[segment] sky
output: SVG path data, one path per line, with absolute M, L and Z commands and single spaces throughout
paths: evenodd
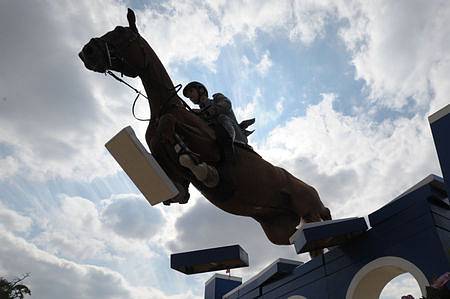
M 252 219 L 228 214 L 215 207 L 191 187 L 191 200 L 186 205 L 150 206 L 106 150 L 104 144 L 122 128 L 131 124 L 143 144 L 146 123 L 133 119 L 131 109 L 134 93 L 109 77 L 86 70 L 77 54 L 90 38 L 99 36 L 119 25 L 126 26 L 126 7 L 135 9 L 139 31 L 160 57 L 175 84 L 196 80 L 204 83 L 211 93 L 220 92 L 230 98 L 239 121 L 256 116 L 255 131 L 249 142 L 266 160 L 285 169 L 316 188 L 336 219 L 370 214 L 431 173 L 441 175 L 427 117 L 449 103 L 450 85 L 450 2 L 434 0 L 363 1 L 353 0 L 291 0 L 287 1 L 207 0 L 127 1 L 105 0 L 50 1 L 0 0 L 0 272 L 0 276 L 15 277 L 31 272 L 25 283 L 32 289 L 32 298 L 145 298 L 192 299 L 203 298 L 204 283 L 212 273 L 187 276 L 170 269 L 169 254 L 205 248 L 239 244 L 249 253 L 250 267 L 231 271 L 246 280 L 280 257 L 308 261 L 308 255 L 297 255 L 291 246 L 275 246 L 268 241 L 259 225 Z M 404 275 L 395 279 L 381 294 L 384 299 L 398 298 L 407 293 L 418 294 L 416 283 Z M 137 104 L 137 117 L 149 117 L 148 108 L 143 100 Z M 139 80 L 129 79 L 130 83 L 142 89 Z

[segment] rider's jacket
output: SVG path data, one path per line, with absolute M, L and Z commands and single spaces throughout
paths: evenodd
M 248 142 L 247 138 L 245 134 L 239 125 L 232 109 L 232 105 L 230 100 L 221 93 L 217 93 L 213 95 L 213 99 L 209 99 L 204 103 L 200 103 L 200 108 L 199 115 L 212 126 L 217 125 L 221 125 L 233 139 L 239 142 L 247 144 Z

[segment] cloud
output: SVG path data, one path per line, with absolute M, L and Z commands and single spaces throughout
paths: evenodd
M 53 209 L 52 213 L 47 216 L 42 232 L 33 238 L 33 242 L 41 248 L 53 254 L 69 259 L 82 261 L 84 260 L 101 257 L 105 259 L 112 258 L 107 249 L 107 241 L 111 240 L 113 236 L 106 234 L 99 218 L 99 214 L 95 204 L 88 200 L 80 197 L 63 197 L 59 207 Z
M 60 195 L 58 200 L 44 210 L 39 210 L 39 202 L 30 202 L 27 208 L 27 217 L 21 216 L 16 212 L 4 208 L 0 213 L 0 233 L 16 231 L 15 235 L 26 236 L 29 244 L 50 255 L 77 264 L 89 264 L 105 266 L 111 271 L 119 273 L 125 277 L 128 284 L 156 288 L 149 294 L 158 293 L 163 294 L 159 298 L 183 298 L 180 291 L 189 295 L 189 288 L 192 298 L 198 295 L 204 282 L 197 281 L 189 277 L 174 274 L 170 267 L 167 248 L 163 244 L 176 237 L 173 227 L 174 219 L 179 212 L 191 207 L 175 208 L 166 211 L 161 207 L 151 207 L 142 197 L 135 194 L 117 194 L 96 204 L 82 197 Z M 23 271 L 12 267 L 10 273 L 19 274 Z M 136 298 L 156 298 L 151 296 Z M 25 272 L 37 272 L 29 270 Z M 2 266 L 0 261 L 0 271 Z
M 21 215 L 15 211 L 7 208 L 0 201 L 0 225 L 4 227 L 3 228 L 11 231 L 20 232 L 26 232 L 30 228 L 32 224 L 32 220 L 28 217 Z
M 249 78 L 249 76 L 255 73 L 262 77 L 266 76 L 266 75 L 272 67 L 273 63 L 270 57 L 270 53 L 267 49 L 262 55 L 260 55 L 259 61 L 255 62 L 251 61 L 247 56 L 248 55 L 243 55 L 240 60 L 241 66 L 236 72 L 239 72 L 239 77 L 247 79 Z
M 309 106 L 304 117 L 294 117 L 281 126 L 273 130 L 265 142 L 256 146 L 262 156 L 277 165 L 281 165 L 301 179 L 317 188 L 326 204 L 330 206 L 334 216 L 339 218 L 351 216 L 366 215 L 390 200 L 430 173 L 440 173 L 427 120 L 419 115 L 409 118 L 400 118 L 375 124 L 368 115 L 346 116 L 332 108 L 336 97 L 332 94 L 323 94 L 323 100 L 316 105 Z
M 283 29 L 286 24 L 286 18 L 289 14 L 290 6 L 287 1 L 272 1 L 268 2 L 256 1 L 246 1 L 239 0 L 235 1 L 227 1 L 225 5 L 220 8 L 220 18 L 223 37 L 227 40 L 238 34 L 245 36 L 249 39 L 254 39 L 259 31 L 271 32 L 275 29 Z
M 408 273 L 406 273 L 398 276 L 390 281 L 385 287 L 380 294 L 380 298 L 385 299 L 397 299 L 409 294 L 416 298 L 421 298 L 421 293 L 420 288 L 418 283 L 412 275 Z
M 3 171 L 2 176 L 19 175 L 41 180 L 52 177 L 87 179 L 116 172 L 118 168 L 103 148 L 103 144 L 120 129 L 129 124 L 130 92 L 115 82 L 85 70 L 77 56 L 78 51 L 91 37 L 101 35 L 118 24 L 125 24 L 125 4 L 110 0 L 94 2 L 79 2 L 75 5 L 69 1 L 50 4 L 43 2 L 28 3 L 20 2 L 6 2 L 1 4 L 0 24 L 2 28 L 12 28 L 2 35 L 0 66 L 5 71 L 0 78 L 1 99 L 0 104 L 0 142 L 14 148 L 12 158 L 0 161 L 8 167 L 8 172 Z M 289 7 L 280 4 L 245 2 L 199 4 L 191 1 L 169 1 L 162 4 L 163 9 L 159 10 L 149 8 L 136 12 L 138 25 L 143 36 L 147 38 L 167 66 L 198 61 L 213 71 L 222 47 L 233 42 L 233 38 L 241 34 L 252 36 L 259 30 L 270 31 L 283 24 L 278 17 L 286 15 Z M 271 63 L 264 55 L 258 70 L 265 72 Z M 139 135 L 143 137 L 144 124 L 134 124 Z M 249 12 L 254 17 L 249 19 L 247 14 L 242 12 Z M 14 17 L 23 14 L 23 19 Z
M 219 28 L 210 15 L 208 7 L 202 4 L 184 0 L 182 1 L 168 1 L 161 5 L 166 9 L 163 11 L 157 11 L 151 8 L 146 9 L 137 13 L 138 28 L 141 30 L 141 34 L 147 39 L 165 64 L 178 63 L 184 63 L 190 61 L 196 61 L 214 71 L 216 61 L 220 53 L 220 48 L 230 41 L 223 38 Z
M 275 105 L 276 111 L 278 114 L 282 114 L 284 110 L 284 106 L 285 98 L 283 97 L 278 101 L 276 103 L 276 107 Z
M 99 208 L 89 200 L 79 197 L 62 196 L 59 207 L 53 209 L 46 217 L 47 221 L 41 225 L 42 232 L 33 237 L 33 242 L 41 248 L 58 256 L 76 261 L 86 261 L 94 259 L 113 262 L 121 262 L 123 255 L 127 253 L 139 254 L 143 258 L 151 258 L 152 254 L 147 241 L 157 235 L 158 228 L 165 223 L 159 210 L 149 207 L 147 202 L 141 196 L 131 195 L 117 195 L 110 199 L 102 201 Z
M 18 172 L 19 168 L 19 164 L 17 160 L 12 156 L 7 156 L 4 158 L 0 158 L 0 179 L 5 179 L 13 176 Z
M 259 127 L 264 127 L 278 119 L 283 111 L 283 98 L 277 101 L 275 105 L 276 105 L 274 110 L 267 107 L 264 102 L 264 101 L 268 99 L 263 99 L 263 93 L 260 88 L 256 88 L 255 92 L 251 101 L 249 102 L 243 107 L 237 106 L 239 107 L 234 108 L 235 113 L 238 120 L 242 120 L 252 118 L 256 118 L 256 129 Z
M 105 226 L 111 227 L 118 235 L 126 238 L 149 239 L 154 236 L 157 231 L 165 224 L 162 214 L 158 209 L 150 208 L 148 202 L 141 197 L 143 196 L 129 196 L 125 197 L 121 196 L 104 202 L 105 206 L 101 214 L 101 218 Z M 151 225 L 149 225 L 149 220 L 151 220 Z
M 301 0 L 293 1 L 292 6 L 293 21 L 294 27 L 290 29 L 289 36 L 291 40 L 300 40 L 303 44 L 308 46 L 318 38 L 321 38 L 324 34 L 326 22 L 334 16 L 335 16 L 335 5 L 330 1 L 324 0 L 318 1 L 306 0 L 308 1 Z
M 254 98 L 243 107 L 236 107 L 234 110 L 236 114 L 237 119 L 243 120 L 246 119 L 253 118 L 257 107 L 257 98 L 261 96 L 261 92 L 259 91 L 258 90 Z
M 448 83 L 444 83 L 442 78 L 448 77 L 450 55 L 447 50 L 450 46 L 449 29 L 449 22 L 450 4 L 445 1 L 435 1 L 431 3 L 427 3 L 420 1 L 385 1 L 373 3 L 355 1 L 350 5 L 339 4 L 339 12 L 341 17 L 348 20 L 349 24 L 341 29 L 341 35 L 351 53 L 356 72 L 356 78 L 365 80 L 372 100 L 384 106 L 398 110 L 404 108 L 410 102 L 423 108 L 434 110 L 441 107 L 448 102 L 448 98 L 444 98 L 442 92 L 448 90 Z
M 186 291 L 182 294 L 169 295 L 156 288 L 148 287 L 140 287 L 131 285 L 121 274 L 108 268 L 76 263 L 65 259 L 59 258 L 40 249 L 21 238 L 19 238 L 0 228 L 0 240 L 2 245 L 0 249 L 1 260 L 0 265 L 3 275 L 10 276 L 16 276 L 25 273 L 31 273 L 31 277 L 24 282 L 31 290 L 34 298 L 38 299 L 49 298 L 85 298 L 87 299 L 94 298 L 98 299 L 103 298 L 107 299 L 118 298 L 138 298 L 165 299 L 198 298 L 189 291 Z
M 92 92 L 91 80 L 94 77 L 84 70 L 77 54 L 81 47 L 88 39 L 88 34 L 93 34 L 98 27 L 103 28 L 110 24 L 105 20 L 113 20 L 119 7 L 110 2 L 105 2 L 105 6 L 100 7 L 94 3 L 88 5 L 82 1 L 73 6 L 68 3 L 50 4 L 43 2 L 26 3 L 13 1 L 0 3 L 0 27 L 6 28 L 2 34 L 0 68 L 4 71 L 0 78 L 0 88 L 3 99 L 0 103 L 0 141 L 13 149 L 11 157 L 1 163 L 7 163 L 8 174 L 26 176 L 43 180 L 49 177 L 65 177 L 92 178 L 93 173 L 100 174 L 113 173 L 117 169 L 107 157 L 103 144 L 123 122 L 120 114 L 115 114 L 115 124 L 111 125 L 112 120 L 108 115 L 109 108 L 104 107 L 101 99 L 108 96 L 107 92 L 99 96 Z M 108 19 L 89 15 L 96 10 L 108 13 L 98 15 L 108 15 Z M 104 80 L 95 87 L 96 91 L 108 89 Z M 115 93 L 119 99 L 124 93 L 120 91 Z M 24 18 L 16 18 L 19 14 Z
M 281 99 L 273 100 L 277 113 L 268 115 L 263 106 L 264 89 L 247 87 L 251 68 L 267 78 L 277 65 L 270 52 L 258 51 L 258 38 L 262 36 L 269 41 L 279 37 L 288 38 L 301 50 L 326 36 L 328 28 L 336 29 L 346 46 L 355 70 L 355 78 L 365 81 L 363 93 L 370 96 L 369 102 L 364 97 L 356 101 L 376 113 L 367 113 L 359 107 L 347 114 L 334 108 L 337 101 L 347 101 L 336 94 L 326 93 L 320 103 L 310 106 L 303 115 L 281 122 L 266 139 L 255 144 L 261 154 L 276 165 L 281 165 L 301 179 L 315 186 L 335 217 L 365 215 L 382 205 L 431 172 L 440 173 L 425 115 L 447 104 L 450 91 L 449 22 L 450 5 L 446 2 L 399 1 L 395 2 L 333 1 L 175 1 L 164 1 L 157 10 L 150 6 L 136 11 L 138 27 L 170 70 L 198 67 L 214 73 L 223 48 L 241 41 L 256 49 L 257 63 L 246 57 L 228 63 L 238 63 L 236 74 L 251 94 L 243 96 L 253 99 L 235 110 L 239 119 L 257 116 L 257 126 L 271 124 L 288 108 Z M 104 149 L 104 143 L 120 129 L 130 123 L 131 93 L 109 78 L 85 70 L 76 55 L 83 44 L 120 24 L 126 25 L 124 2 L 81 0 L 75 4 L 69 1 L 27 3 L 13 0 L 0 3 L 0 25 L 3 29 L 0 62 L 0 144 L 12 150 L 0 156 L 0 179 L 32 178 L 44 181 L 56 177 L 84 180 L 107 175 L 118 171 L 118 166 Z M 58 282 L 58 294 L 54 297 L 61 297 L 61 288 L 74 286 L 54 273 L 61 271 L 92 293 L 85 274 L 100 281 L 101 286 L 111 284 L 115 294 L 145 298 L 160 291 L 130 287 L 111 270 L 100 270 L 78 264 L 93 261 L 123 270 L 130 276 L 143 276 L 141 270 L 154 261 L 153 257 L 168 241 L 171 250 L 195 249 L 238 242 L 250 253 L 251 268 L 238 273 L 250 275 L 280 256 L 298 258 L 291 248 L 271 246 L 257 223 L 250 219 L 226 214 L 196 197 L 188 206 L 146 209 L 136 196 L 124 195 L 110 198 L 97 205 L 82 196 L 61 196 L 59 205 L 42 204 L 42 208 L 52 206 L 45 215 L 30 209 L 26 215 L 2 206 L 0 217 L 4 229 L 21 233 L 32 233 L 34 245 L 2 231 L 1 256 L 19 259 L 11 254 L 16 250 L 24 256 L 22 268 L 0 262 L 1 268 L 26 273 L 26 265 L 35 265 L 40 280 L 35 287 L 51 285 L 51 278 Z M 399 111 L 401 116 L 374 118 L 387 108 L 388 112 Z M 145 124 L 131 122 L 139 137 L 144 136 Z M 140 104 L 139 115 L 149 113 Z M 97 298 L 107 297 L 102 289 Z M 41 298 L 50 298 L 48 289 Z M 179 77 L 190 77 L 183 70 Z M 167 274 L 150 274 L 160 278 Z M 130 81 L 140 88 L 139 81 Z
M 270 54 L 267 50 L 262 56 L 260 62 L 256 65 L 256 69 L 258 73 L 262 76 L 265 76 L 273 64 L 271 59 L 270 58 Z
M 10 158 L 2 159 L 8 171 L 2 170 L 1 178 L 14 175 L 30 177 L 41 180 L 57 177 L 83 179 L 92 179 L 96 176 L 103 176 L 117 172 L 119 168 L 106 152 L 102 145 L 119 130 L 130 123 L 130 92 L 115 82 L 86 70 L 77 56 L 81 46 L 94 36 L 98 36 L 113 28 L 116 24 L 126 25 L 125 16 L 126 7 L 122 2 L 109 1 L 80 1 L 75 5 L 69 1 L 54 3 L 36 2 L 29 4 L 14 1 L 1 4 L 0 24 L 2 28 L 12 28 L 2 35 L 0 66 L 5 71 L 0 78 L 0 90 L 4 91 L 0 96 L 0 142 L 14 149 Z M 150 7 L 136 11 L 138 26 L 143 36 L 147 38 L 166 65 L 170 67 L 191 62 L 200 63 L 212 71 L 223 47 L 232 44 L 237 36 L 244 36 L 253 39 L 259 31 L 271 33 L 274 29 L 289 30 L 286 24 L 292 21 L 289 2 L 270 2 L 264 3 L 244 1 L 220 2 L 201 4 L 189 1 L 168 1 L 161 4 L 160 9 Z M 262 75 L 267 72 L 271 64 L 269 55 L 264 53 L 257 69 Z M 132 123 L 139 136 L 143 136 L 145 124 Z M 145 115 L 148 111 L 138 107 L 139 112 Z M 131 80 L 135 85 L 140 86 L 139 80 Z M 15 16 L 23 14 L 23 19 Z

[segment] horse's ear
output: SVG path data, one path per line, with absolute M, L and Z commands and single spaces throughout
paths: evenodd
M 134 11 L 132 9 L 128 8 L 128 10 L 127 17 L 130 29 L 131 29 L 138 34 L 138 30 L 135 23 L 136 23 L 136 19 Z

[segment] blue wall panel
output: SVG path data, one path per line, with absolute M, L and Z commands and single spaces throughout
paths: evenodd
M 447 109 L 447 114 L 441 117 L 430 124 L 431 126 L 433 136 L 435 145 L 437 151 L 440 164 L 441 168 L 446 184 L 447 189 L 447 193 L 450 194 L 450 137 L 450 104 L 443 109 Z

